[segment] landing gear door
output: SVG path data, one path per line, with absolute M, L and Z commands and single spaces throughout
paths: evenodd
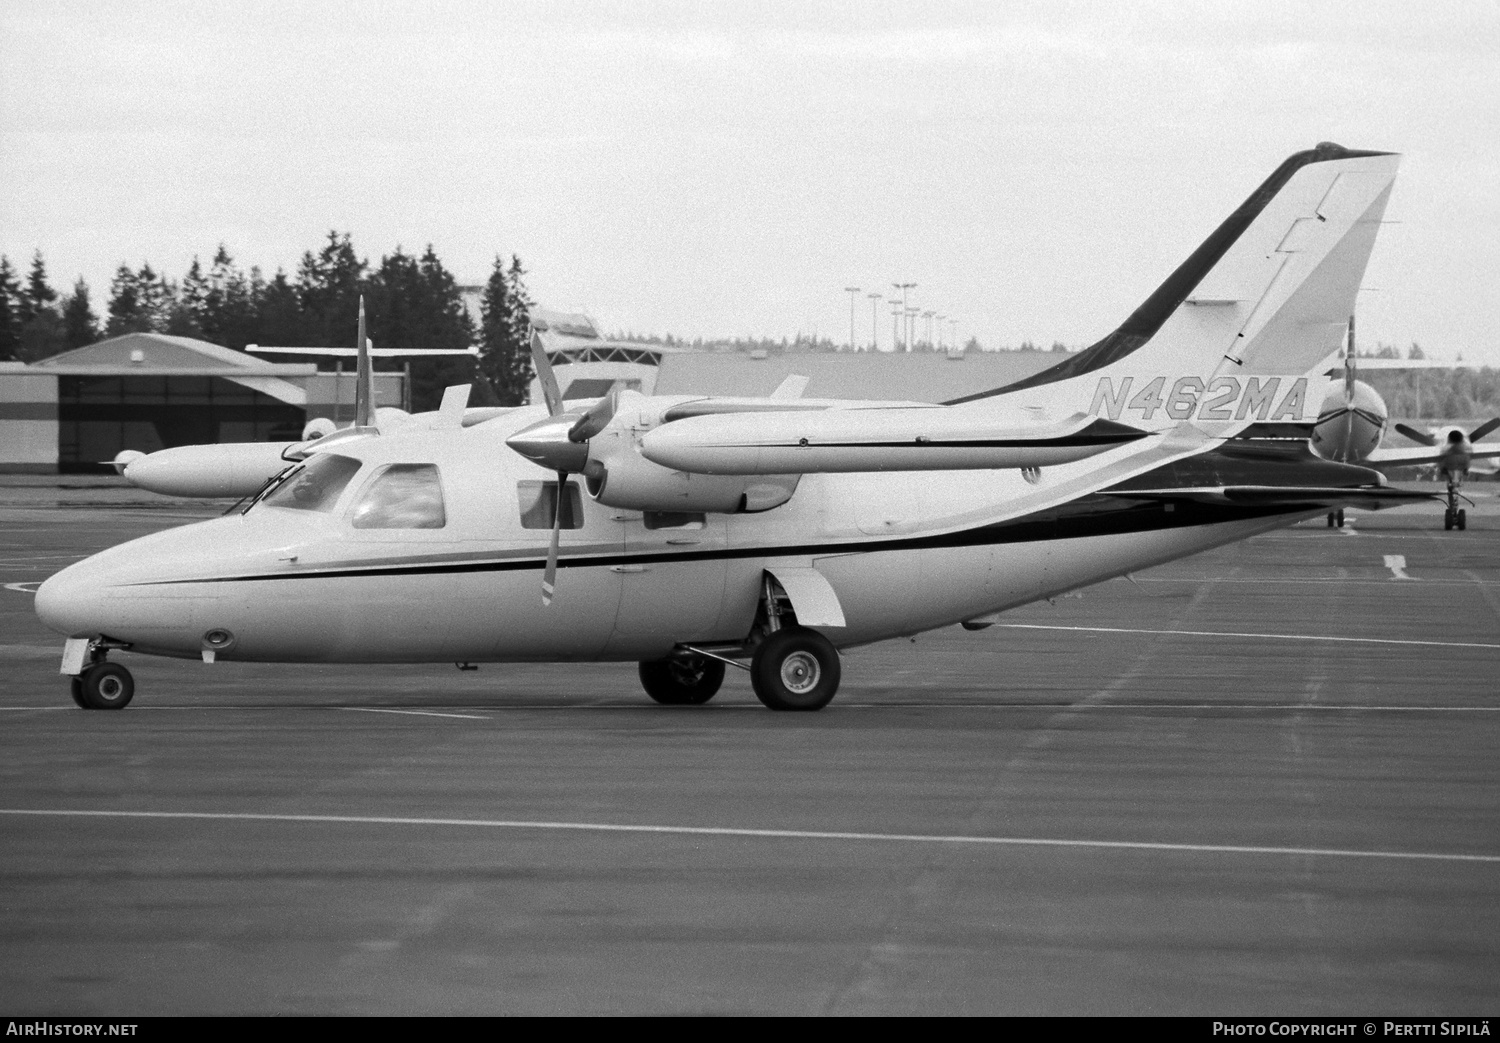
M 842 607 L 835 591 L 827 579 L 815 568 L 809 565 L 772 562 L 766 564 L 766 569 L 777 581 L 790 599 L 799 626 L 845 628 L 846 622 Z

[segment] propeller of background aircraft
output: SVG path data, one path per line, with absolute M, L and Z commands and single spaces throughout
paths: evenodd
M 1439 438 L 1429 433 L 1420 431 L 1402 423 L 1393 425 L 1397 431 L 1406 437 L 1421 444 L 1431 447 L 1437 447 L 1439 443 Z M 1483 437 L 1500 428 L 1500 416 L 1486 422 L 1468 434 L 1468 440 L 1471 444 L 1480 441 Z M 1449 436 L 1450 443 L 1459 440 L 1453 436 L 1463 437 L 1460 431 L 1452 431 Z

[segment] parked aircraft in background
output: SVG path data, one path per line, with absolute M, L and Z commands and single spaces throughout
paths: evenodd
M 194 498 L 240 498 L 253 495 L 291 463 L 318 449 L 381 431 L 390 432 L 406 426 L 451 426 L 454 409 L 462 422 L 476 423 L 499 414 L 503 410 L 485 407 L 467 409 L 467 394 L 461 399 L 445 396 L 443 407 L 434 412 L 412 414 L 398 408 L 373 406 L 371 358 L 449 355 L 477 355 L 479 349 L 370 349 L 360 357 L 357 348 L 295 347 L 263 347 L 252 344 L 245 349 L 252 353 L 305 355 L 360 358 L 355 376 L 356 417 L 342 428 L 329 418 L 312 418 L 305 424 L 300 442 L 217 443 L 171 447 L 148 454 L 124 449 L 111 462 L 117 471 L 140 488 L 166 495 Z M 361 299 L 359 319 L 361 335 L 364 329 L 364 305 Z
M 1389 419 L 1385 402 L 1373 388 L 1356 378 L 1358 361 L 1354 349 L 1354 321 L 1351 316 L 1341 379 L 1328 390 L 1310 436 L 1311 449 L 1326 459 L 1369 466 L 1385 472 L 1397 468 L 1434 465 L 1446 483 L 1445 530 L 1466 529 L 1466 510 L 1457 506 L 1461 488 L 1475 460 L 1500 457 L 1500 444 L 1476 447 L 1475 443 L 1500 426 L 1500 418 L 1492 419 L 1469 433 L 1459 428 L 1437 428 L 1426 434 L 1399 422 L 1394 429 L 1425 448 L 1417 449 L 1380 448 Z M 1343 510 L 1328 513 L 1328 526 L 1344 525 Z M 1397 361 L 1382 368 L 1402 365 Z
M 662 704 L 702 704 L 718 691 L 727 664 L 749 670 L 756 695 L 773 710 L 818 710 L 834 697 L 841 676 L 840 649 L 962 622 L 979 629 L 1006 609 L 1251 536 L 1351 503 L 1374 509 L 1427 497 L 1386 488 L 1379 473 L 1256 437 L 1258 424 L 1307 415 L 1309 381 L 1338 345 L 1396 175 L 1397 156 L 1325 145 L 1291 156 L 1107 339 L 1029 382 L 947 405 L 643 395 L 619 390 L 601 399 L 563 403 L 544 351 L 533 350 L 547 404 L 516 409 L 474 425 L 382 430 L 312 452 L 236 513 L 131 541 L 67 568 L 42 584 L 34 603 L 43 623 L 66 636 L 62 669 L 80 706 L 117 709 L 131 700 L 135 682 L 111 651 L 191 658 L 294 662 L 636 661 L 645 691 Z M 1112 399 L 1118 419 L 1088 408 L 1100 394 Z

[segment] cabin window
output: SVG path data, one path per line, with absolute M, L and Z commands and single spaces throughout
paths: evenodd
M 556 481 L 523 481 L 518 483 L 518 498 L 522 528 L 550 530 L 553 526 L 558 485 Z M 560 522 L 560 527 L 566 529 L 578 529 L 583 527 L 583 516 L 581 494 L 578 485 L 572 481 L 565 483 Z
M 437 466 L 430 464 L 390 464 L 380 469 L 362 490 L 350 512 L 351 525 L 356 529 L 442 529 L 446 523 L 444 500 Z
M 362 466 L 358 460 L 336 454 L 315 454 L 301 467 L 291 472 L 262 502 L 268 506 L 327 513 L 332 510 L 342 492 Z
M 702 513 L 645 511 L 643 515 L 643 523 L 646 530 L 675 529 L 702 530 L 705 526 L 707 517 Z

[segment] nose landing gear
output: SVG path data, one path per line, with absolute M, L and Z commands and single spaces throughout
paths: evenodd
M 1341 508 L 1336 511 L 1328 512 L 1327 517 L 1327 527 L 1332 528 L 1336 526 L 1342 528 L 1345 524 L 1344 509 Z
M 81 675 L 72 679 L 73 700 L 82 708 L 100 710 L 118 710 L 126 706 L 133 698 L 134 690 L 133 678 L 127 668 L 115 663 L 101 662 L 92 666 Z
M 1465 509 L 1458 506 L 1458 500 L 1461 495 L 1459 491 L 1464 475 L 1458 472 L 1449 473 L 1445 471 L 1443 476 L 1447 478 L 1447 506 L 1444 516 L 1444 525 L 1445 531 L 1450 531 L 1456 528 L 1461 531 L 1466 530 L 1467 517 Z
M 134 683 L 132 675 L 125 666 L 105 661 L 109 650 L 130 647 L 125 644 L 104 639 L 97 640 L 69 639 L 64 651 L 63 672 L 70 674 L 70 693 L 75 704 L 84 709 L 103 710 L 116 710 L 124 708 L 133 699 Z

